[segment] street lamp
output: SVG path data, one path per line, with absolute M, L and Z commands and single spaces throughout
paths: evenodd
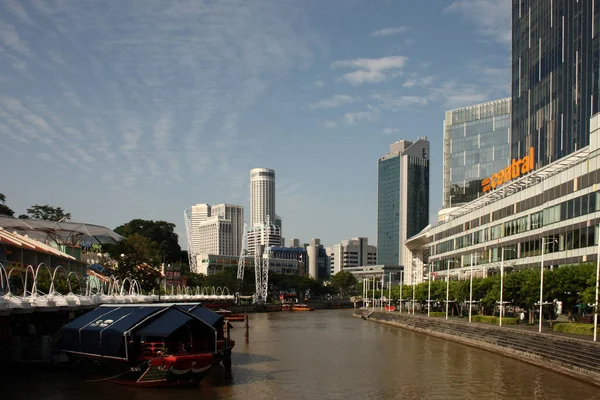
M 502 326 L 502 320 L 504 307 L 503 302 L 503 286 L 504 264 L 504 251 L 507 250 L 515 251 L 515 249 L 511 248 L 507 249 L 503 248 L 501 248 L 501 282 L 500 295 L 500 299 L 499 326 Z
M 390 271 L 389 275 L 388 290 L 388 304 L 391 304 L 392 302 L 391 290 L 392 286 L 392 274 Z M 391 307 L 392 306 L 388 307 L 388 311 L 391 311 Z
M 430 298 L 431 290 L 431 271 L 432 263 L 429 264 L 428 275 L 428 318 L 430 315 L 430 308 L 431 302 Z
M 472 311 L 473 283 L 473 257 L 471 257 L 470 277 L 470 292 L 469 311 L 469 322 L 473 321 L 472 320 Z M 477 260 L 477 257 L 478 253 L 475 253 L 475 260 Z
M 451 262 L 454 263 L 454 260 L 447 260 L 447 284 L 446 303 L 446 314 L 445 319 L 448 320 L 449 300 L 449 281 L 450 277 L 449 273 L 450 269 L 450 264 Z
M 399 298 L 400 304 L 400 315 L 402 312 L 403 307 L 402 300 L 402 294 L 403 282 L 404 272 L 403 268 L 400 272 L 400 285 L 399 292 L 400 300 Z
M 412 315 L 414 315 L 415 309 L 415 282 L 416 262 L 419 260 L 417 259 L 413 259 L 413 265 L 411 277 L 411 281 L 413 288 L 412 307 Z
M 541 267 L 540 286 L 540 296 L 539 305 L 540 309 L 539 324 L 538 332 L 541 333 L 542 331 L 543 309 L 543 295 L 544 273 L 544 251 L 545 247 L 544 242 L 545 237 L 542 237 L 541 244 L 542 249 L 541 250 L 541 262 L 540 269 Z M 558 241 L 555 237 L 551 240 L 555 243 Z
M 598 237 L 597 271 L 596 280 L 595 306 L 594 313 L 594 331 L 593 340 L 596 341 L 597 339 L 598 312 L 599 292 L 600 269 L 600 223 L 598 227 L 599 232 Z
M 385 275 L 383 272 L 382 274 L 381 288 L 380 299 L 380 310 L 383 311 L 383 301 L 384 297 L 385 279 Z

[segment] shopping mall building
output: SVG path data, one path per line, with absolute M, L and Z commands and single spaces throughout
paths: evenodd
M 590 144 L 556 161 L 536 170 L 527 155 L 482 181 L 482 196 L 459 207 L 452 209 L 434 226 L 429 226 L 405 242 L 406 249 L 410 252 L 415 267 L 422 269 L 422 280 L 430 270 L 438 278 L 448 273 L 455 279 L 469 278 L 471 264 L 474 269 L 474 276 L 485 276 L 499 269 L 503 255 L 505 268 L 515 270 L 526 268 L 540 267 L 542 260 L 545 267 L 596 261 L 598 256 L 598 241 L 600 218 L 600 113 L 590 119 Z

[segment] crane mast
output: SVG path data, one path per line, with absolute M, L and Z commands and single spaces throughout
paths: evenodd
M 184 211 L 184 219 L 186 231 L 186 235 L 187 249 L 189 266 L 192 273 L 197 273 L 197 259 L 193 244 L 192 235 L 192 227 L 191 216 L 186 208 Z

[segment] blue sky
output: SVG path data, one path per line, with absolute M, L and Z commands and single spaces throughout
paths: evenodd
M 373 244 L 376 238 L 377 161 L 395 140 L 428 136 L 431 142 L 431 221 L 441 205 L 443 118 L 446 110 L 508 96 L 510 81 L 510 0 L 380 0 L 203 0 L 175 1 L 151 0 L 88 1 L 2 0 L 0 7 L 0 189 L 18 215 L 34 203 L 62 206 L 78 220 L 114 227 L 135 218 L 174 221 L 182 245 L 185 239 L 183 210 L 198 202 L 243 204 L 249 221 L 249 169 L 259 166 L 277 170 L 277 212 L 283 219 L 285 237 L 306 240 L 319 236 L 326 245 L 354 236 L 367 236 Z

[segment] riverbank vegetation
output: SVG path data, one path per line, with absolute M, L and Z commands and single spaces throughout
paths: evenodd
M 574 322 L 574 315 L 581 315 L 590 304 L 595 303 L 595 287 L 596 265 L 592 263 L 582 263 L 582 264 L 563 266 L 544 271 L 544 303 L 549 303 L 544 312 L 549 314 L 554 312 L 553 301 L 562 302 L 562 311 L 567 313 L 569 321 Z M 511 315 L 509 311 L 518 308 L 527 311 L 529 322 L 533 323 L 538 305 L 540 293 L 540 268 L 534 268 L 511 272 L 509 268 L 505 268 L 504 281 L 503 301 L 507 302 L 508 307 L 507 316 Z M 500 274 L 497 272 L 485 278 L 473 278 L 473 290 L 474 314 L 487 315 L 493 315 L 498 313 L 497 303 L 500 299 Z M 470 282 L 467 269 L 466 280 L 451 280 L 449 287 L 449 305 L 451 315 L 455 315 L 468 313 L 468 303 L 470 296 Z M 432 310 L 445 312 L 446 290 L 447 284 L 445 280 L 440 279 L 431 281 L 431 290 Z M 428 297 L 428 282 L 414 285 L 415 302 L 420 305 L 420 309 L 425 311 Z M 402 298 L 406 301 L 412 301 L 413 293 L 413 287 L 409 285 L 402 285 Z M 396 303 L 400 297 L 400 286 L 392 287 L 391 296 Z M 380 297 L 382 291 L 378 290 L 374 292 L 376 299 Z M 382 294 L 388 296 L 387 287 Z M 373 291 L 369 290 L 369 297 L 373 297 Z

